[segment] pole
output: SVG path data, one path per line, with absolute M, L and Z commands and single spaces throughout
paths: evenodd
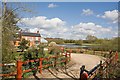
M 118 60 L 118 54 L 117 50 L 115 55 L 116 63 Z
M 67 55 L 67 51 L 65 54 L 66 59 L 65 66 L 67 64 L 68 60 Z
M 22 80 L 22 63 L 23 65 L 22 61 L 18 60 L 17 63 L 17 80 Z
M 40 62 L 39 60 L 39 66 L 40 70 L 39 71 L 41 75 L 42 73 L 42 58 L 39 58 Z

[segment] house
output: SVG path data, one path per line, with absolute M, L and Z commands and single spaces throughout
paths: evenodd
M 21 39 L 24 39 L 30 41 L 30 42 L 29 46 L 31 47 L 32 46 L 39 45 L 41 42 L 41 36 L 38 30 L 36 33 L 27 32 L 23 32 L 21 31 L 18 33 L 19 37 L 18 38 L 14 40 L 14 44 L 16 47 L 19 46 L 19 42 L 23 40 Z

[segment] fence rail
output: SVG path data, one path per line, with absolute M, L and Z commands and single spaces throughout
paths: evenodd
M 83 78 L 80 78 L 80 80 L 93 80 L 91 79 L 95 78 L 95 76 L 99 73 L 101 75 L 103 75 L 103 71 L 111 64 L 117 65 L 116 64 L 118 60 L 118 52 L 116 51 L 114 55 L 111 57 L 106 59 L 104 62 L 100 61 L 101 62 L 88 72 L 87 73 L 83 73 L 83 74 L 79 76 Z
M 17 72 L 13 72 L 8 74 L 0 74 L 0 76 L 5 76 L 3 77 L 10 76 L 16 76 L 16 80 L 22 80 L 22 74 L 25 73 L 30 72 L 34 70 L 39 70 L 39 71 L 42 75 L 42 69 L 47 67 L 54 66 L 52 65 L 56 66 L 58 64 L 63 63 L 67 63 L 71 58 L 71 53 L 65 52 L 67 53 L 63 53 L 57 56 L 53 56 L 46 58 L 41 58 L 33 60 L 22 61 L 20 60 L 17 61 L 17 65 L 16 69 L 17 67 Z M 24 69 L 21 67 L 24 67 L 22 66 L 31 62 L 32 63 L 37 62 L 40 64 L 37 66 L 34 67 L 36 68 L 30 68 L 26 70 L 22 70 Z M 43 64 L 43 61 L 45 61 L 49 62 L 50 59 L 56 59 L 52 62 L 54 63 L 47 64 L 49 63 L 46 64 Z M 66 58 L 64 60 L 60 60 L 58 63 L 57 59 L 59 58 L 63 58 L 62 57 Z M 4 66 L 8 66 L 4 64 L 0 64 L 0 67 Z

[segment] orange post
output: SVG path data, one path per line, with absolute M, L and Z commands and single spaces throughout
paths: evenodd
M 71 61 L 71 53 L 69 53 L 69 58 Z
M 87 72 L 83 72 L 81 75 L 79 80 L 88 80 L 88 73 Z
M 42 74 L 42 58 L 39 58 L 40 62 L 39 63 L 39 67 L 40 71 L 39 69 L 40 74 Z
M 118 61 L 118 52 L 116 50 L 115 57 L 116 61 Z
M 17 63 L 17 80 L 22 80 L 22 63 L 23 65 L 22 61 L 18 60 Z

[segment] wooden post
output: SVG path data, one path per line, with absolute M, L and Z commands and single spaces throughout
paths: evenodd
M 55 55 L 54 67 L 56 67 L 57 59 L 57 57 Z
M 79 80 L 88 80 L 88 73 L 83 71 L 85 71 L 85 65 L 83 65 L 80 69 L 80 73 Z
M 42 58 L 39 58 L 40 62 L 39 60 L 39 67 L 40 71 L 39 69 L 40 74 L 42 74 Z
M 104 77 L 103 76 L 103 65 L 101 60 L 100 62 L 100 68 L 99 70 L 100 78 Z
M 65 65 L 67 64 L 68 60 L 67 56 L 67 52 L 66 51 L 65 56 L 66 60 Z
M 118 60 L 118 52 L 116 50 L 115 57 L 117 63 Z
M 18 60 L 17 63 L 17 80 L 22 80 L 22 63 L 23 65 L 22 61 Z
M 69 60 L 71 60 L 71 53 L 69 53 Z

